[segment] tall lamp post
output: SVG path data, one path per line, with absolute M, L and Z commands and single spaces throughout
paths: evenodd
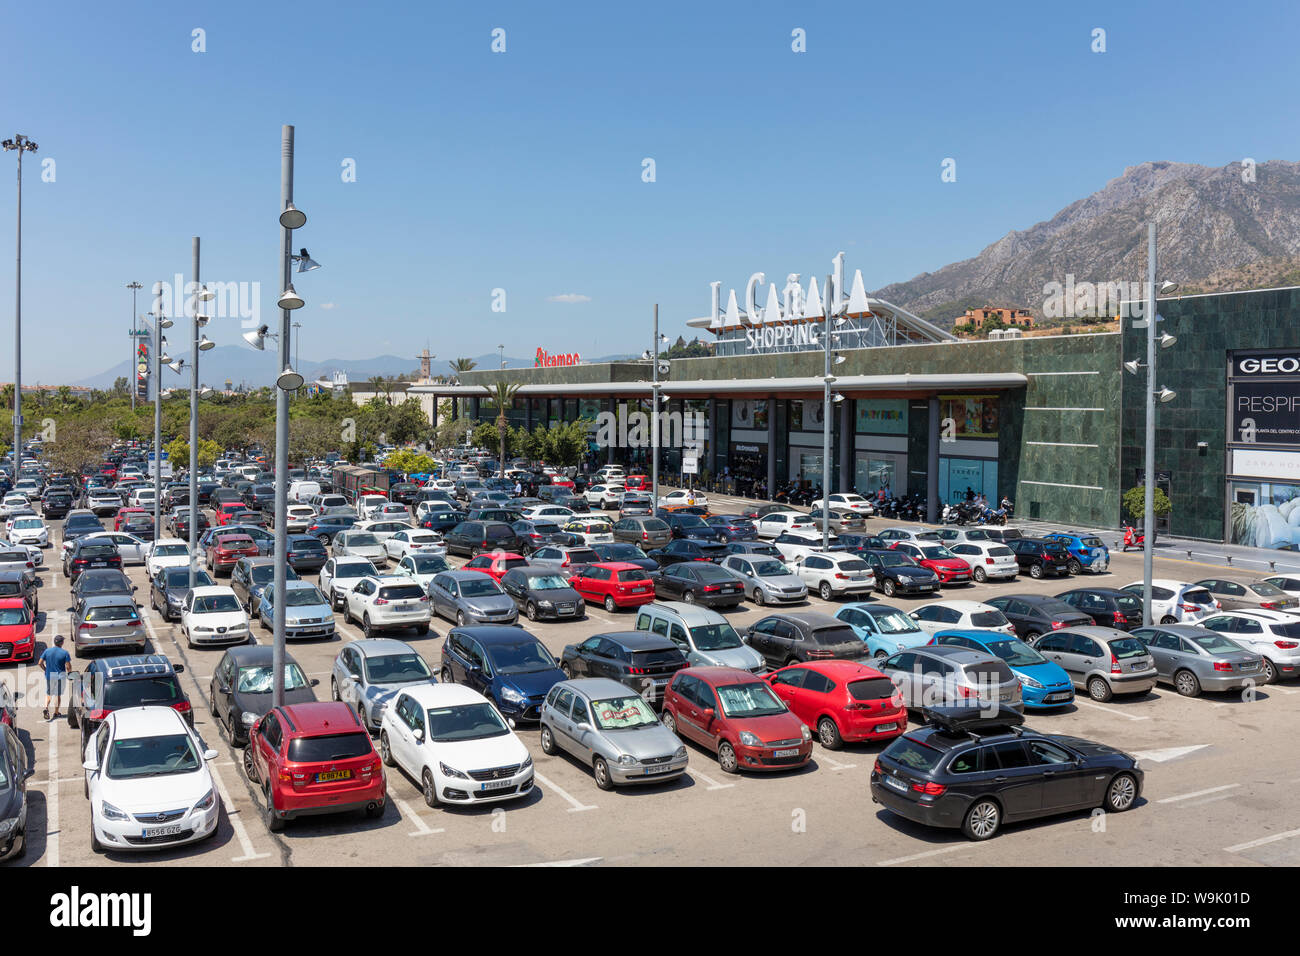
M 14 138 L 5 140 L 0 145 L 6 151 L 17 150 L 16 282 L 15 287 L 15 341 L 14 352 L 15 374 L 13 404 L 13 474 L 15 485 L 19 478 L 21 458 L 21 435 L 22 427 L 21 404 L 21 249 L 22 227 L 22 160 L 24 152 L 36 152 L 39 146 L 23 134 L 16 134 Z
M 660 345 L 668 341 L 667 337 L 660 334 L 658 307 L 656 302 L 653 312 L 653 327 L 652 348 L 642 354 L 650 360 L 652 371 L 651 436 L 652 510 L 657 510 L 659 506 L 658 483 L 660 422 L 659 417 L 660 396 L 659 389 L 659 355 Z
M 189 537 L 189 588 L 194 589 L 197 568 L 198 458 L 197 445 L 198 440 L 199 364 L 200 352 L 210 350 L 215 344 L 204 334 L 200 337 L 200 329 L 210 321 L 210 316 L 201 313 L 199 303 L 211 301 L 215 295 L 200 284 L 200 237 L 192 237 L 192 267 L 194 295 L 194 307 L 192 317 L 192 346 L 190 358 L 191 375 L 188 480 L 190 519 L 188 523 Z
M 833 406 L 843 400 L 843 396 L 832 392 L 832 386 L 837 380 L 832 371 L 833 366 L 842 363 L 846 358 L 833 352 L 833 340 L 841 332 L 832 328 L 832 318 L 835 325 L 843 324 L 844 318 L 840 315 L 839 290 L 833 286 L 833 275 L 827 275 L 824 293 L 822 342 L 825 356 L 824 367 L 823 434 L 822 497 L 820 507 L 822 511 L 822 547 L 825 551 L 829 546 L 829 496 L 831 492 L 832 473 L 831 456 L 831 423 L 833 416 Z
M 125 286 L 133 292 L 131 344 L 131 354 L 128 379 L 130 394 L 130 404 L 131 410 L 134 414 L 136 407 L 136 393 L 138 388 L 139 372 L 137 368 L 138 362 L 138 334 L 137 304 L 136 293 L 143 287 L 138 281 L 134 281 Z
M 161 513 L 161 438 L 161 366 L 165 360 L 170 361 L 162 352 L 166 340 L 162 334 L 163 330 L 172 326 L 174 322 L 162 312 L 161 282 L 155 285 L 155 293 L 158 297 L 157 312 L 148 313 L 153 320 L 154 346 L 153 352 L 154 412 L 154 436 L 153 445 L 155 494 L 154 499 L 154 523 L 155 535 L 159 533 Z M 196 519 L 192 513 L 191 524 Z

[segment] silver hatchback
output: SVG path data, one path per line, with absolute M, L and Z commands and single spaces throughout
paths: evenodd
M 592 768 L 597 786 L 603 790 L 611 790 L 618 785 L 656 783 L 681 777 L 686 768 L 689 756 L 680 739 L 663 725 L 649 704 L 639 695 L 620 682 L 605 677 L 560 681 L 550 689 L 540 711 L 541 749 L 549 756 L 563 750 Z
M 1065 669 L 1076 689 L 1085 690 L 1094 701 L 1107 702 L 1117 695 L 1145 694 L 1153 688 L 1157 679 L 1157 671 L 1153 657 L 1144 644 L 1130 633 L 1102 626 L 1076 626 L 1053 631 L 1040 637 L 1033 645 L 1042 655 Z
M 920 647 L 902 650 L 886 658 L 874 662 L 874 666 L 893 681 L 902 694 L 906 707 L 910 709 L 971 704 L 976 701 L 990 707 L 1007 707 L 1023 714 L 1022 683 L 1001 659 L 989 654 L 953 645 L 925 645 Z
M 142 652 L 146 649 L 147 635 L 145 627 L 132 597 L 124 595 L 111 595 L 102 597 L 88 597 L 74 614 L 72 621 L 74 648 L 79 657 L 83 650 L 107 648 L 136 647 Z
M 1189 624 L 1171 624 L 1140 628 L 1130 633 L 1144 644 L 1154 660 L 1158 680 L 1172 685 L 1181 696 L 1196 697 L 1203 691 L 1234 691 L 1264 683 L 1262 658 L 1218 632 Z
M 732 554 L 722 560 L 720 565 L 741 580 L 747 597 L 757 605 L 801 603 L 807 599 L 808 589 L 801 577 L 793 572 L 780 559 L 754 554 Z

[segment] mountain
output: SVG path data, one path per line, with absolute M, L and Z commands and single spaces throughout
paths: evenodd
M 1130 167 L 1101 190 L 1062 209 L 1051 218 L 1022 231 L 1011 231 L 970 258 L 880 289 L 873 294 L 946 327 L 969 306 L 1008 306 L 1028 308 L 1041 318 L 1048 283 L 1066 284 L 1067 274 L 1077 283 L 1144 282 L 1147 258 L 1147 222 L 1156 220 L 1160 277 L 1177 281 L 1185 288 L 1244 288 L 1264 275 L 1254 265 L 1263 260 L 1277 260 L 1279 266 L 1263 271 L 1281 277 L 1292 271 L 1285 263 L 1300 254 L 1300 163 L 1274 160 L 1255 165 L 1253 182 L 1244 181 L 1240 162 L 1218 167 L 1159 161 Z

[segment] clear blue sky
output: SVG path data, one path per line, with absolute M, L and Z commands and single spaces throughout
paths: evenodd
M 8 4 L 0 19 L 6 50 L 0 134 L 28 133 L 41 148 L 25 165 L 24 382 L 72 382 L 125 358 L 131 296 L 123 286 L 189 272 L 191 235 L 203 237 L 203 279 L 261 282 L 263 318 L 272 317 L 277 281 L 280 124 L 297 126 L 296 202 L 310 217 L 297 238 L 325 268 L 299 279 L 303 358 L 412 356 L 428 342 L 440 371 L 456 355 L 577 351 L 588 356 L 644 349 L 654 302 L 670 335 L 707 310 L 709 281 L 740 289 L 751 272 L 825 274 L 839 249 L 872 289 L 974 254 L 1011 229 L 1026 229 L 1145 159 L 1206 163 L 1297 158 L 1295 4 L 1021 4 L 813 3 L 488 4 L 230 3 Z M 12 379 L 13 153 L 5 154 L 0 189 L 0 379 Z M 234 321 L 209 328 L 223 345 L 239 340 Z M 939 181 L 944 157 L 957 159 L 957 183 Z M 490 52 L 494 27 L 506 29 L 507 53 Z M 1107 53 L 1090 52 L 1094 27 L 1106 29 Z M 56 182 L 41 182 L 40 159 L 56 160 Z M 191 52 L 191 29 L 206 30 L 206 53 Z M 791 52 L 792 29 L 806 30 L 807 53 Z M 657 182 L 641 182 L 642 158 L 656 160 Z M 491 312 L 491 291 L 507 290 L 507 312 Z M 357 182 L 341 182 L 341 162 L 356 159 Z M 591 297 L 583 304 L 546 301 L 562 293 Z M 249 351 L 250 368 L 272 360 Z

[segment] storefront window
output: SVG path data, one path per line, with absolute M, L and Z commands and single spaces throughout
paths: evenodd
M 882 488 L 887 496 L 896 495 L 898 469 L 906 466 L 906 459 L 900 456 L 893 458 L 880 458 L 859 454 L 855 462 L 854 489 L 859 494 L 875 496 Z
M 983 494 L 988 502 L 995 507 L 998 500 L 997 489 L 998 462 L 994 460 L 941 457 L 939 465 L 939 501 L 948 503 L 964 499 L 968 493 Z
M 1254 547 L 1287 550 L 1300 550 L 1300 495 L 1300 485 L 1274 482 L 1251 482 L 1233 481 L 1230 486 L 1229 539 L 1231 543 Z

